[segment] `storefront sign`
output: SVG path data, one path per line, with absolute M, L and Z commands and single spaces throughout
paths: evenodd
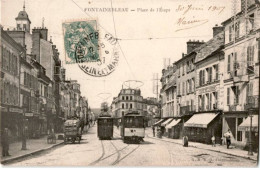
M 18 108 L 9 108 L 9 112 L 19 113 L 23 113 L 23 110 Z
M 5 107 L 3 107 L 1 106 L 0 110 L 1 108 L 1 112 L 7 112 L 9 110 Z
M 33 117 L 34 116 L 33 113 L 25 113 L 25 116 L 28 117 Z

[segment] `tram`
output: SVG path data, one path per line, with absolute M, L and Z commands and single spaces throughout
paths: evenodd
M 113 137 L 113 118 L 109 115 L 101 115 L 103 116 L 99 116 L 97 120 L 97 127 L 98 137 L 100 140 L 105 139 L 112 139 Z
M 113 117 L 110 117 L 112 116 L 108 114 L 108 106 L 107 102 L 103 102 L 101 105 L 101 112 L 97 120 L 97 127 L 98 137 L 100 140 L 103 139 L 112 139 L 113 137 Z
M 129 143 L 131 142 L 138 143 L 142 142 L 145 135 L 145 129 L 144 116 L 142 115 L 137 111 L 129 111 L 124 115 L 122 116 L 121 121 L 122 121 L 121 126 L 121 136 L 123 140 L 124 143 Z

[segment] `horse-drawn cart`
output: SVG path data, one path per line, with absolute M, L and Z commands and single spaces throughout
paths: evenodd
M 81 135 L 80 124 L 80 120 L 76 119 L 72 119 L 65 121 L 64 126 L 64 143 L 66 144 L 68 144 L 66 143 L 70 141 L 70 142 L 75 143 L 76 140 L 79 144 L 80 143 L 81 137 L 82 133 Z

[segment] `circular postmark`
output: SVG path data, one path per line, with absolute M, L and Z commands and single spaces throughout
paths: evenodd
M 111 34 L 107 33 L 100 33 L 97 29 L 97 24 L 95 19 L 90 21 L 86 20 L 87 21 L 75 21 L 71 22 L 63 23 L 63 28 L 65 47 L 66 56 L 65 57 L 67 64 L 77 63 L 80 69 L 87 74 L 91 76 L 97 77 L 101 77 L 106 76 L 112 73 L 115 69 L 118 64 L 119 60 L 119 51 L 117 39 L 112 36 Z

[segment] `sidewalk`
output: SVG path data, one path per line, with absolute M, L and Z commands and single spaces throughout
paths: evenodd
M 217 144 L 216 147 L 212 147 L 212 145 L 205 144 L 194 142 L 189 142 L 189 147 L 197 148 L 200 149 L 204 149 L 206 150 L 218 152 L 234 156 L 250 159 L 256 161 L 257 161 L 257 156 L 258 154 L 256 153 L 255 152 L 253 156 L 249 156 L 247 151 L 241 149 L 235 148 L 231 149 L 227 149 L 225 145 L 221 145 Z M 145 130 L 146 132 L 146 134 L 149 138 L 160 139 L 160 140 L 169 142 L 181 145 L 183 145 L 182 139 L 174 139 L 168 138 L 163 136 L 162 138 L 153 137 L 152 130 L 149 130 L 149 128 Z
M 9 153 L 11 156 L 6 157 L 2 157 L 2 146 L 1 149 L 1 163 L 4 164 L 18 159 L 22 158 L 38 153 L 52 148 L 56 146 L 60 145 L 65 141 L 61 140 L 56 140 L 56 144 L 48 144 L 47 141 L 47 136 L 45 136 L 38 139 L 27 139 L 26 144 L 27 150 L 21 150 L 22 144 L 22 142 L 21 141 L 9 144 Z M 56 138 L 60 135 L 61 134 L 56 134 Z

